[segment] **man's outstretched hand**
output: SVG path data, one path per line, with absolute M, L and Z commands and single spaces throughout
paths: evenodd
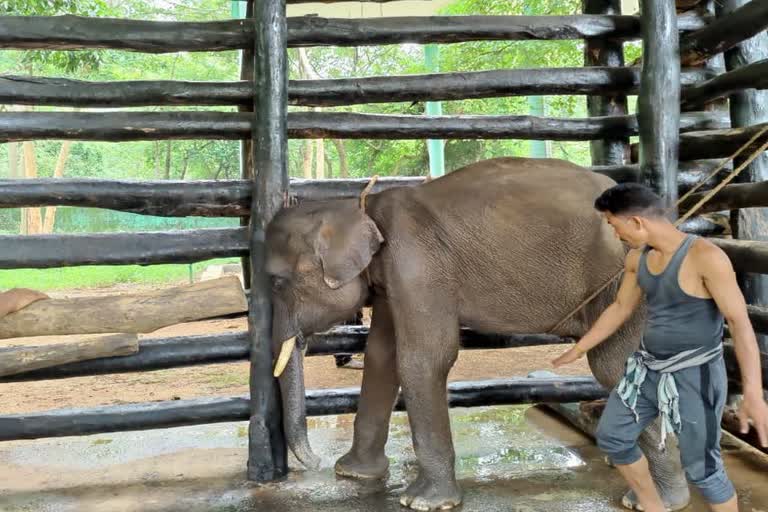
M 742 434 L 747 434 L 749 430 L 750 426 L 749 420 L 752 420 L 752 425 L 757 432 L 759 441 L 762 447 L 768 448 L 768 405 L 763 398 L 762 392 L 758 392 L 745 396 L 737 412 L 740 423 L 740 429 Z
M 569 364 L 581 358 L 585 354 L 580 349 L 574 346 L 564 353 L 552 361 L 552 365 L 556 368 L 564 365 Z

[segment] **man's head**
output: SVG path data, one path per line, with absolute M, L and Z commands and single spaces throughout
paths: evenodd
M 655 224 L 668 222 L 665 216 L 662 200 L 649 188 L 637 183 L 623 183 L 606 190 L 596 199 L 594 205 L 596 209 L 604 214 L 607 221 L 613 228 L 619 238 L 635 248 L 640 248 L 648 242 L 650 228 L 652 229 Z

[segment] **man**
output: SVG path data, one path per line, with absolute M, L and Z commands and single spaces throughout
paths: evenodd
M 632 314 L 645 293 L 648 314 L 640 350 L 628 359 L 624 378 L 611 393 L 597 429 L 597 443 L 633 489 L 643 509 L 648 512 L 663 512 L 665 508 L 650 475 L 646 459 L 636 444 L 639 435 L 657 416 L 662 415 L 662 447 L 666 433 L 676 432 L 682 462 L 688 481 L 699 489 L 713 511 L 734 512 L 738 510 L 734 487 L 725 472 L 719 448 L 720 424 L 727 394 L 726 373 L 722 355 L 723 320 L 727 320 L 741 370 L 744 398 L 739 411 L 742 432 L 747 433 L 751 418 L 763 446 L 768 446 L 768 408 L 763 397 L 759 351 L 743 298 L 729 259 L 720 248 L 708 241 L 679 231 L 665 216 L 661 201 L 651 190 L 638 184 L 621 184 L 605 191 L 595 202 L 595 208 L 603 214 L 618 236 L 632 247 L 626 256 L 624 274 L 614 303 L 607 308 L 575 346 L 553 361 L 555 367 L 573 362 L 614 333 Z
M 0 319 L 8 315 L 18 311 L 26 307 L 30 304 L 39 300 L 48 299 L 48 296 L 40 292 L 33 290 L 21 288 L 15 288 L 0 294 Z

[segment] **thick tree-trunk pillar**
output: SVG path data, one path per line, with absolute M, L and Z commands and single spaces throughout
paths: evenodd
M 250 229 L 251 277 L 251 300 L 248 319 L 249 334 L 251 339 L 249 450 L 247 473 L 249 480 L 262 482 L 274 480 L 287 474 L 287 448 L 282 428 L 282 412 L 277 381 L 272 375 L 272 309 L 269 279 L 265 270 L 266 245 L 265 240 L 266 227 L 287 198 L 288 187 L 287 158 L 287 26 L 285 0 L 262 0 L 254 5 L 255 42 L 254 53 L 254 77 L 255 91 L 252 133 L 253 149 L 253 188 Z
M 253 179 L 253 148 L 251 139 L 245 139 L 240 142 L 241 162 L 241 177 L 245 179 Z M 241 68 L 240 79 L 247 81 L 252 80 L 254 71 L 254 62 L 253 47 L 248 47 L 241 51 Z M 251 267 L 250 256 L 241 258 L 242 277 L 244 283 L 250 283 L 251 277 Z M 249 19 L 253 18 L 254 12 L 254 0 L 248 0 L 247 3 L 245 17 Z M 248 104 L 239 106 L 237 111 L 244 112 L 253 112 L 253 99 Z M 240 220 L 240 225 L 246 227 L 249 223 L 250 217 L 242 217 Z M 250 92 L 255 95 L 255 89 Z
M 584 53 L 585 66 L 599 66 L 624 67 L 623 47 L 621 41 L 596 39 L 590 39 L 586 41 Z M 623 138 L 595 140 L 590 143 L 591 156 L 593 165 L 623 165 L 629 156 L 629 140 L 627 136 Z M 616 96 L 587 96 L 587 103 L 589 116 L 604 116 L 627 115 L 627 96 Z M 621 0 L 582 0 L 583 14 L 621 15 Z
M 643 56 L 638 109 L 640 149 L 639 159 L 642 181 L 662 197 L 666 208 L 670 208 L 670 218 L 676 218 L 677 184 L 677 173 L 679 142 L 680 102 L 680 68 L 679 39 L 675 3 L 668 0 L 640 0 Z
M 768 122 L 768 90 L 747 89 L 730 95 L 730 106 L 731 122 L 733 127 L 743 127 Z M 768 208 L 751 208 L 731 211 L 731 225 L 734 238 L 753 240 L 768 240 Z M 736 69 L 757 61 L 768 58 L 768 33 L 764 31 L 726 52 L 725 57 L 725 66 L 728 71 Z M 757 274 L 740 274 L 739 279 L 747 302 L 754 305 L 768 305 L 768 276 Z M 764 154 L 755 159 L 736 179 L 737 182 L 758 182 L 768 180 L 768 155 Z M 719 16 L 725 16 L 749 2 L 745 0 L 725 0 L 720 3 Z M 768 336 L 759 334 L 758 338 L 762 351 L 768 351 Z M 739 165 L 743 160 L 738 159 L 733 165 Z

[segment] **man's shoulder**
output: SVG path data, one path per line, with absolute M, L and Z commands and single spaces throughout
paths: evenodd
M 626 254 L 625 257 L 625 270 L 629 271 L 636 272 L 639 266 L 640 258 L 643 251 L 640 249 L 631 248 Z
M 711 241 L 701 237 L 697 237 L 692 244 L 689 252 L 693 258 L 695 265 L 700 271 L 704 271 L 708 269 L 726 269 L 730 268 L 731 264 L 730 260 L 725 252 L 721 248 Z

